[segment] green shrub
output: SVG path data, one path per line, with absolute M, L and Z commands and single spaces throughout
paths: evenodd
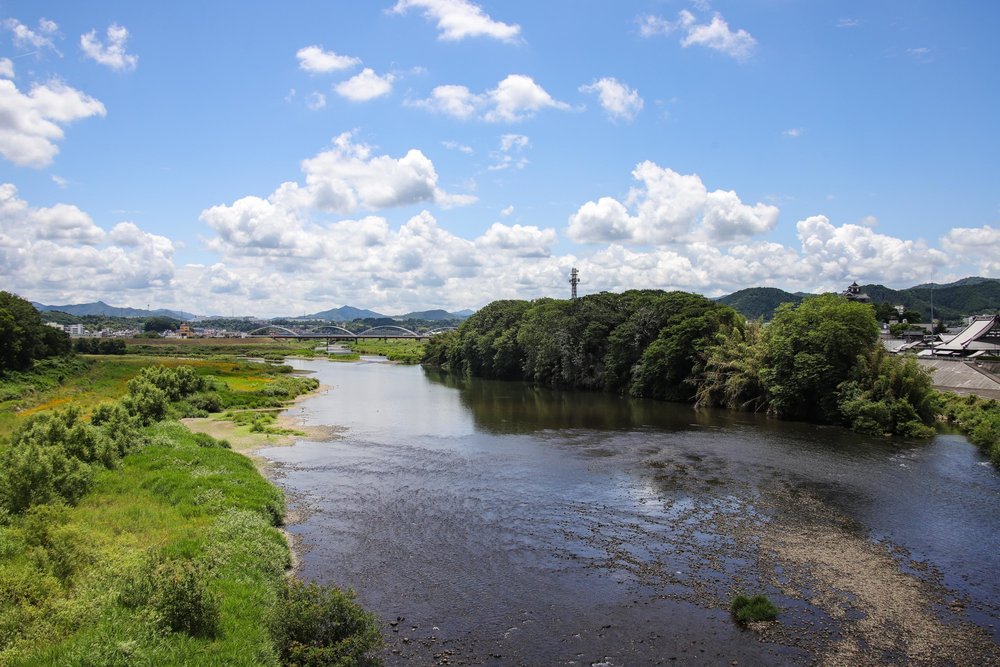
M 737 622 L 742 624 L 759 621 L 771 621 L 776 620 L 779 610 L 765 595 L 759 594 L 749 597 L 741 594 L 734 597 L 730 607 L 730 611 Z
M 304 667 L 335 666 L 339 667 L 377 665 L 379 660 L 373 654 L 382 647 L 382 640 L 377 621 L 373 614 L 364 610 L 354 599 L 354 593 L 312 583 L 307 585 L 296 579 L 290 579 L 280 597 L 271 625 L 271 631 L 283 664 Z
M 0 508 L 14 514 L 22 513 L 33 505 L 61 500 L 71 504 L 76 503 L 91 486 L 93 478 L 91 467 L 75 457 L 69 456 L 63 448 L 56 446 L 45 446 L 33 443 L 8 447 L 0 453 Z
M 169 402 L 168 396 L 163 390 L 147 380 L 137 377 L 128 382 L 128 393 L 121 403 L 122 407 L 130 414 L 138 418 L 143 425 L 147 425 L 156 421 L 162 420 L 166 415 Z
M 123 586 L 118 600 L 127 607 L 152 611 L 166 628 L 196 637 L 214 637 L 217 633 L 220 616 L 220 600 L 211 591 L 208 584 L 208 572 L 204 565 L 186 558 L 165 559 L 157 554 L 148 558 Z

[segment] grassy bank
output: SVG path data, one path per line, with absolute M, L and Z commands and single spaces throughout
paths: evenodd
M 316 386 L 315 380 L 290 375 L 288 367 L 206 360 L 152 367 L 153 358 L 109 357 L 58 362 L 1 382 L 0 487 L 0 665 L 217 665 L 364 664 L 381 639 L 375 620 L 340 591 L 299 584 L 285 577 L 291 554 L 279 528 L 284 510 L 281 492 L 262 477 L 249 459 L 231 450 L 226 442 L 191 432 L 174 418 L 216 408 L 240 411 L 277 406 Z
M 424 356 L 427 342 L 423 341 L 400 339 L 389 339 L 387 340 L 364 340 L 357 342 L 348 342 L 347 344 L 350 349 L 359 354 L 384 356 L 391 361 L 406 364 L 419 364 Z

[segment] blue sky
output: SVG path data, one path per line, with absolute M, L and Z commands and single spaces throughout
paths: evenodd
M 370 2 L 222 3 L 0 2 L 0 287 L 48 304 L 103 300 L 116 305 L 175 307 L 203 314 L 299 314 L 347 304 L 393 313 L 430 308 L 476 308 L 494 299 L 568 295 L 569 268 L 580 267 L 583 293 L 634 288 L 682 289 L 714 296 L 761 284 L 796 291 L 839 290 L 852 280 L 901 287 L 974 275 L 1000 276 L 1000 133 L 997 122 L 1000 4 L 984 2 L 825 2 L 809 0 L 472 2 L 468 0 L 374 0 Z

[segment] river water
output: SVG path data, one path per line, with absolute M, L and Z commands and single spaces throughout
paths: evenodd
M 289 411 L 305 425 L 339 427 L 339 437 L 264 450 L 300 519 L 288 528 L 297 541 L 301 577 L 351 588 L 384 622 L 386 664 L 609 665 L 684 664 L 997 664 L 1000 632 L 1000 475 L 961 435 L 940 435 L 930 442 L 889 442 L 837 428 L 782 422 L 742 413 L 693 411 L 689 406 L 623 399 L 603 394 L 539 389 L 516 383 L 458 380 L 423 368 L 378 362 L 331 363 L 324 361 L 293 361 L 298 369 L 315 373 L 325 388 Z M 782 609 L 778 622 L 746 629 L 733 624 L 726 607 L 733 594 L 766 593 Z

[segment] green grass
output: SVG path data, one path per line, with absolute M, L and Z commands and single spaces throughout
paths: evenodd
M 64 541 L 28 547 L 29 515 L 3 529 L 6 542 L 14 545 L 0 562 L 0 582 L 18 582 L 18 587 L 37 592 L 19 596 L 0 587 L 0 629 L 0 664 L 278 664 L 265 629 L 267 610 L 273 607 L 289 557 L 288 547 L 276 526 L 283 512 L 282 494 L 262 477 L 249 459 L 222 447 L 206 447 L 206 437 L 197 437 L 177 422 L 162 422 L 148 429 L 152 444 L 122 460 L 121 469 L 100 472 L 94 488 L 76 507 L 63 509 L 54 524 Z M 221 599 L 219 634 L 210 639 L 165 630 L 157 617 L 145 609 L 129 609 L 120 599 L 129 580 L 139 575 L 150 553 L 202 563 L 207 573 L 209 589 Z M 75 552 L 61 576 L 54 576 L 53 560 L 60 549 Z
M 279 528 L 285 508 L 282 493 L 262 477 L 250 460 L 208 436 L 193 433 L 176 421 L 166 420 L 144 428 L 144 444 L 116 462 L 112 469 L 95 466 L 92 487 L 75 505 L 36 504 L 20 515 L 0 512 L 0 665 L 279 665 L 285 648 L 270 631 L 288 588 L 289 548 Z M 92 407 L 125 394 L 128 380 L 157 359 L 103 357 L 37 368 L 35 373 L 6 379 L 0 388 L 15 396 L 22 411 L 47 409 L 64 396 L 63 405 Z M 236 404 L 281 403 L 317 385 L 315 380 L 290 375 L 288 367 L 201 360 L 184 363 L 214 379 L 216 399 Z M 378 632 L 375 619 L 367 616 L 370 627 L 354 646 L 358 655 L 375 649 Z M 183 400 L 170 408 L 174 413 L 189 405 Z M 173 358 L 166 365 L 183 363 Z
M 759 594 L 750 597 L 740 594 L 733 598 L 730 608 L 732 615 L 737 622 L 743 624 L 750 622 L 767 621 L 772 621 L 777 618 L 779 610 L 766 596 Z
M 961 395 L 950 392 L 938 392 L 938 398 L 941 408 L 941 413 L 948 422 L 956 426 L 989 457 L 995 466 L 1000 467 L 1000 402 L 994 399 L 986 399 L 973 395 Z
M 398 339 L 390 339 L 388 340 L 363 340 L 356 343 L 352 342 L 346 343 L 352 350 L 360 354 L 384 356 L 390 360 L 405 364 L 418 364 L 422 360 L 426 346 L 426 341 Z

